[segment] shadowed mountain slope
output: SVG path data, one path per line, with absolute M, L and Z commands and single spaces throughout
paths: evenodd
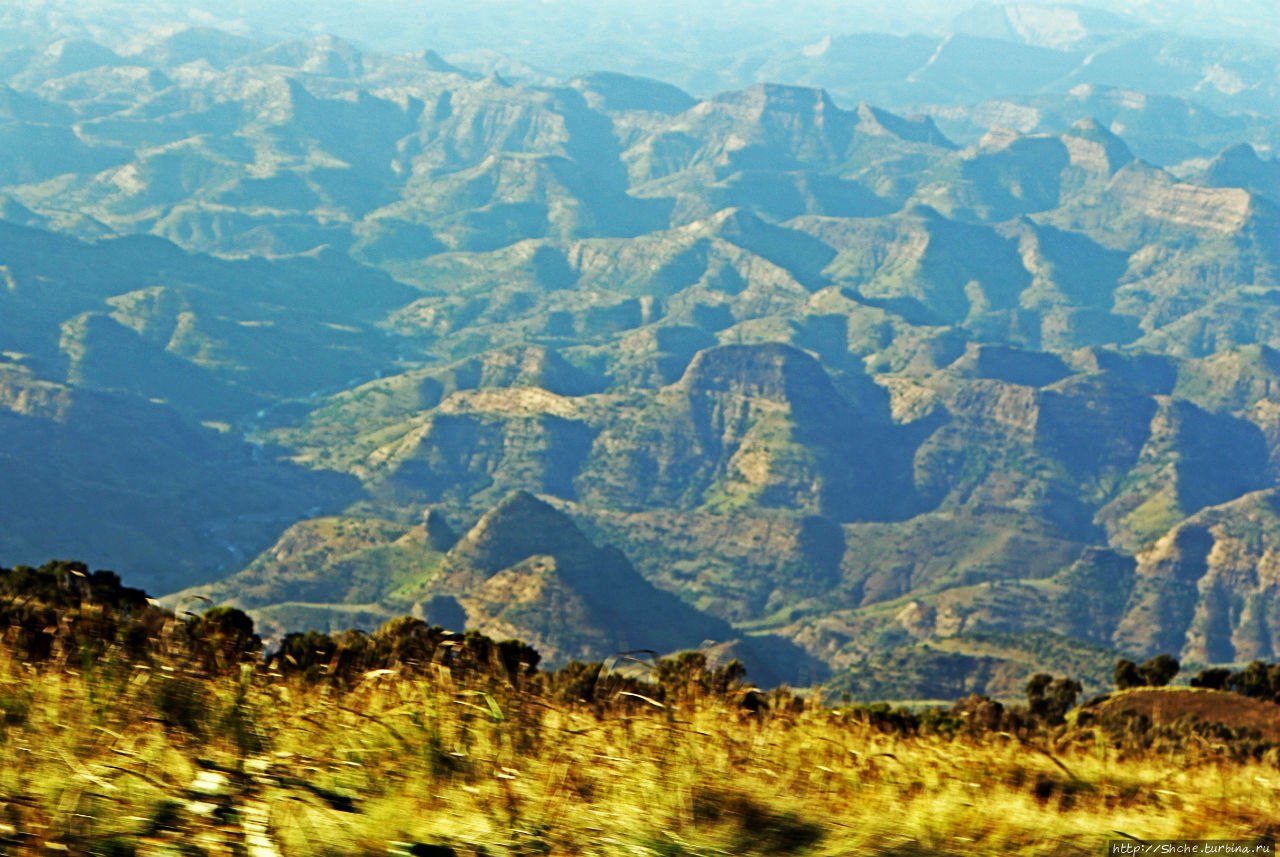
M 165 587 L 248 607 L 273 630 L 371 624 L 405 609 L 531 640 L 550 658 L 600 657 L 626 647 L 729 646 L 786 680 L 898 662 L 919 679 L 932 663 L 965 688 L 1014 687 L 1022 670 L 1166 648 L 1192 658 L 1270 656 L 1266 586 L 1247 577 L 1267 564 L 1264 508 L 1280 474 L 1280 300 L 1274 121 L 1255 107 L 1274 87 L 1255 73 L 1274 53 L 1133 31 L 1126 21 L 1080 10 L 1002 5 L 978 12 L 936 37 L 839 36 L 726 65 L 696 96 L 660 80 L 604 70 L 559 81 L 501 59 L 379 54 L 327 35 L 271 45 L 195 27 L 167 27 L 100 46 L 73 29 L 0 55 L 0 135 L 15 155 L 0 167 L 0 409 L 9 442 L 0 466 L 15 491 L 0 508 L 5 551 L 74 553 Z M 981 635 L 1057 635 L 1006 646 Z

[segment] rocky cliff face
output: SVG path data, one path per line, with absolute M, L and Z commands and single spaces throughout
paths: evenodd
M 279 625 L 450 604 L 493 633 L 530 637 L 555 658 L 596 656 L 623 645 L 681 646 L 772 630 L 792 641 L 761 660 L 847 666 L 900 649 L 968 639 L 946 658 L 1017 686 L 972 635 L 1052 632 L 1082 645 L 1213 658 L 1270 652 L 1267 568 L 1266 504 L 1280 469 L 1280 253 L 1273 139 L 1265 116 L 1211 115 L 1193 103 L 1094 80 L 1087 15 L 1052 19 L 999 14 L 954 38 L 836 37 L 760 67 L 812 82 L 830 73 L 889 99 L 927 92 L 989 103 L 915 118 L 808 86 L 757 84 L 701 100 L 665 84 L 615 74 L 539 82 L 469 72 L 431 55 L 377 56 L 327 37 L 274 47 L 200 34 L 148 37 L 117 52 L 74 40 L 0 61 L 0 136 L 15 155 L 0 168 L 0 470 L 12 489 L 0 503 L 1 547 L 21 555 L 74 552 L 165 588 L 208 583 L 208 597 L 241 601 Z M 1017 57 L 1043 62 L 1036 96 L 1005 91 L 1028 81 Z M 1204 79 L 1201 46 L 1187 62 L 1188 92 Z M 1035 643 L 1071 665 L 1082 650 Z M 1154 40 L 1146 46 L 1189 57 L 1187 44 Z M 1132 59 L 1109 41 L 1097 63 Z
M 1137 584 L 1115 636 L 1117 643 L 1137 652 L 1172 651 L 1193 662 L 1217 663 L 1275 659 L 1277 653 L 1275 637 L 1280 617 L 1276 610 L 1277 526 L 1280 511 L 1274 491 L 1261 491 L 1198 513 L 1163 536 L 1151 549 L 1138 555 Z

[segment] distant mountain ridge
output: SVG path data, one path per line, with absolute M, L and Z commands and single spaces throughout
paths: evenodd
M 1078 17 L 1079 41 L 1054 45 L 1043 19 L 1006 9 L 904 73 L 909 90 L 953 79 L 982 105 L 909 116 L 805 86 L 759 83 L 699 100 L 665 83 L 606 72 L 539 84 L 474 73 L 431 54 L 377 55 L 330 36 L 271 46 L 206 30 L 173 28 L 111 49 L 76 37 L 4 58 L 0 132 L 16 154 L 0 177 L 0 415 L 8 440 L 0 470 L 16 491 L 0 505 L 0 547 L 28 561 L 73 553 L 163 591 L 201 595 L 252 609 L 265 631 L 372 624 L 415 608 L 530 641 L 550 659 L 601 658 L 623 648 L 732 650 L 772 679 L 863 682 L 877 664 L 943 664 L 963 686 L 1012 688 L 1024 670 L 1169 651 L 1196 662 L 1275 657 L 1269 500 L 1279 477 L 1280 194 L 1267 120 L 1088 81 L 995 98 L 974 63 L 994 27 L 1030 54 L 1054 53 L 1070 78 L 1073 51 L 1121 23 Z M 1159 149 L 1179 162 L 1154 165 L 1118 130 L 1127 126 L 1152 148 L 1171 126 L 1186 134 Z M 809 62 L 847 48 L 835 39 Z

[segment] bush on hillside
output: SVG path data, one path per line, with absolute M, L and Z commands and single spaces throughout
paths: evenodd
M 1176 676 L 1180 668 L 1179 661 L 1168 654 L 1162 654 L 1149 659 L 1139 665 L 1128 659 L 1121 659 L 1117 661 L 1114 674 L 1115 687 L 1119 690 L 1148 686 L 1155 687 L 1165 686 Z

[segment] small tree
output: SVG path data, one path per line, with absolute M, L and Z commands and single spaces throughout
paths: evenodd
M 522 680 L 534 674 L 541 659 L 540 653 L 526 643 L 516 639 L 509 639 L 498 642 L 496 649 L 496 655 L 509 681 L 517 688 L 521 687 Z
M 255 632 L 253 620 L 240 609 L 224 606 L 209 608 L 203 615 L 189 618 L 182 626 L 181 635 L 192 653 L 203 662 L 206 669 L 211 671 L 223 669 L 247 659 L 255 659 L 261 648 L 261 640 Z
M 1167 685 L 1179 671 L 1180 665 L 1177 659 L 1168 654 L 1162 654 L 1147 660 L 1140 665 L 1126 659 L 1117 660 L 1114 676 L 1116 689 L 1122 690 L 1137 687 L 1149 686 L 1158 687 Z
M 313 629 L 305 632 L 294 632 L 285 636 L 278 651 L 274 653 L 270 660 L 272 666 L 284 673 L 300 672 L 310 679 L 318 678 L 325 667 L 329 665 L 338 647 L 336 642 L 327 634 Z
M 1210 668 L 1201 671 L 1190 680 L 1190 685 L 1194 687 L 1218 690 L 1224 690 L 1232 676 L 1232 672 L 1225 668 Z
M 388 621 L 371 634 L 382 658 L 381 666 L 393 666 L 401 664 L 420 666 L 431 662 L 440 645 L 448 635 L 441 627 L 429 625 L 422 620 L 411 616 L 404 616 Z
M 717 667 L 709 668 L 705 653 L 698 651 L 684 651 L 670 657 L 659 659 L 654 677 L 668 698 L 680 701 L 686 701 L 708 696 L 723 698 L 742 688 L 746 677 L 746 670 L 743 664 L 736 659 Z
M 1233 687 L 1237 692 L 1251 697 L 1263 699 L 1271 698 L 1273 694 L 1271 678 L 1271 672 L 1263 662 L 1256 660 L 1248 664 L 1245 669 L 1234 675 L 1231 680 Z
M 1126 659 L 1119 659 L 1116 664 L 1114 675 L 1114 683 L 1117 690 L 1123 690 L 1144 685 L 1146 683 L 1137 666 L 1133 661 Z
M 687 699 L 700 695 L 700 680 L 705 676 L 707 665 L 705 653 L 698 651 L 691 650 L 681 652 L 673 656 L 660 659 L 654 674 L 656 681 L 666 693 L 677 699 Z
M 1048 724 L 1058 724 L 1064 721 L 1066 712 L 1070 710 L 1082 689 L 1081 685 L 1078 681 L 1068 678 L 1053 679 L 1049 674 L 1040 673 L 1033 676 L 1026 685 L 1029 711 L 1035 719 Z
M 1179 661 L 1168 654 L 1161 654 L 1146 661 L 1137 668 L 1144 680 L 1144 684 L 1157 687 L 1166 685 L 1178 674 L 1180 667 Z

